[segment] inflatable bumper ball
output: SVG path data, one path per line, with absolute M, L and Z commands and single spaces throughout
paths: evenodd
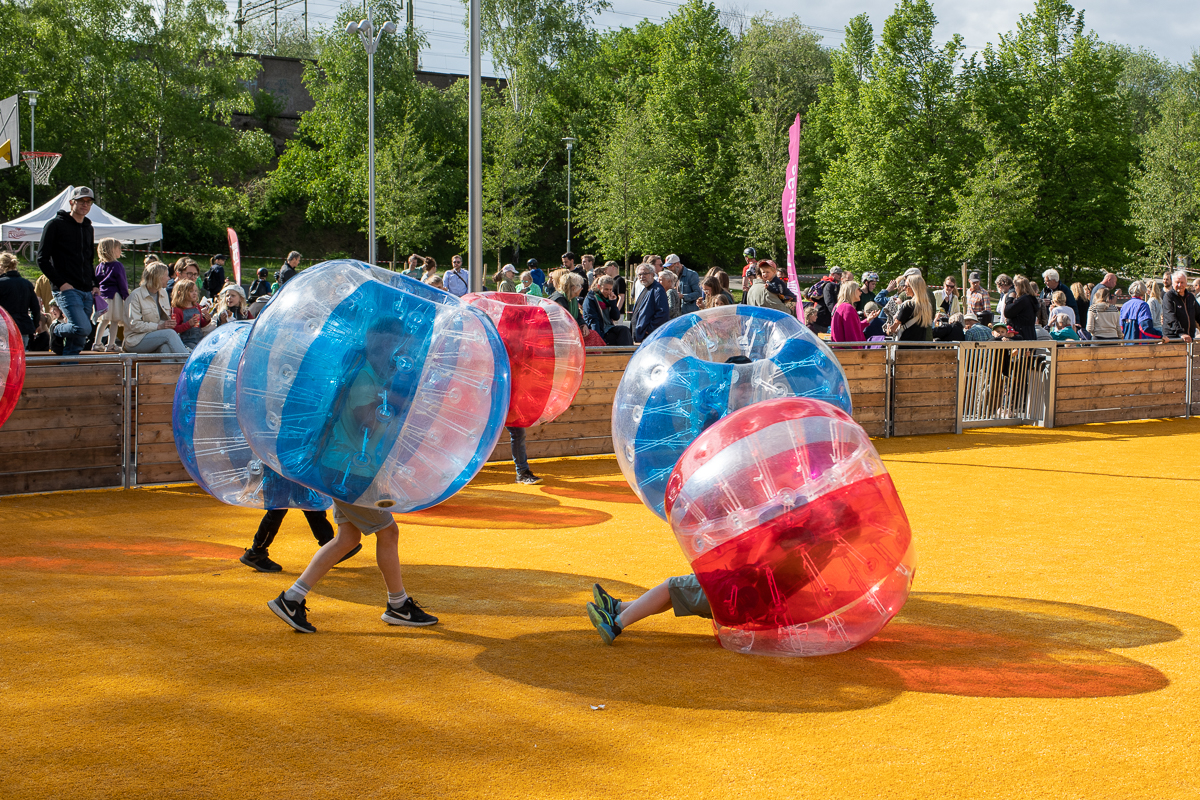
M 899 611 L 907 599 L 916 566 L 910 525 L 894 486 L 866 432 L 843 411 L 825 402 L 787 397 L 738 410 L 703 433 L 687 451 L 671 475 L 665 498 L 670 524 L 712 607 L 715 632 L 722 646 L 739 652 L 782 655 L 822 655 L 848 650 L 874 637 Z
M 254 322 L 238 371 L 237 417 L 251 449 L 264 463 L 284 476 L 346 503 L 405 512 L 426 508 L 447 499 L 471 480 L 494 447 L 507 414 L 510 384 L 508 359 L 495 328 L 484 314 L 451 295 L 400 275 L 356 261 L 338 260 L 311 267 L 290 280 Z
M 236 383 L 237 369 L 252 326 L 251 322 L 236 322 L 221 326 L 198 345 L 187 361 L 176 385 L 172 418 L 175 444 L 184 467 L 200 487 L 217 499 L 231 505 L 263 509 L 286 509 L 321 510 L 331 506 L 330 499 L 309 488 L 285 479 L 262 462 L 251 450 L 236 420 Z
M 554 301 L 524 294 L 487 292 L 467 295 L 462 300 L 484 312 L 494 323 L 507 352 L 511 371 L 511 390 L 508 414 L 504 424 L 509 427 L 527 428 L 551 421 L 563 413 L 573 401 L 582 383 L 585 360 L 585 349 L 579 327 L 569 313 Z
M 612 414 L 613 445 L 625 479 L 647 506 L 665 520 L 663 497 L 667 481 L 681 455 L 700 433 L 731 412 L 762 400 L 799 396 L 826 401 L 850 414 L 851 400 L 844 372 L 831 349 L 792 316 L 770 309 L 741 305 L 716 307 L 678 317 L 651 334 L 630 360 L 616 392 Z
M 25 351 L 22 336 L 13 319 L 4 309 L 0 307 L 0 427 L 4 424 L 12 413 L 19 399 L 24 385 L 25 373 Z

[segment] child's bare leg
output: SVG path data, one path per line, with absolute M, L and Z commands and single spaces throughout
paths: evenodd
M 340 523 L 335 538 L 325 544 L 314 555 L 308 566 L 301 575 L 299 580 L 308 587 L 313 587 L 336 564 L 351 550 L 360 543 L 362 535 L 358 528 L 349 523 Z
M 630 625 L 647 617 L 665 612 L 671 609 L 672 605 L 668 585 L 668 581 L 664 581 L 633 601 L 620 603 L 617 621 L 621 629 L 625 629 Z
M 401 567 L 398 556 L 398 526 L 394 523 L 376 533 L 377 541 L 376 557 L 378 566 L 383 576 L 389 595 L 401 595 L 406 594 L 403 582 Z

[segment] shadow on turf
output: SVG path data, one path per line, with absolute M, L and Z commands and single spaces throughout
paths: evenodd
M 877 638 L 850 652 L 822 658 L 796 659 L 744 656 L 720 649 L 703 619 L 662 620 L 680 631 L 630 628 L 610 647 L 603 645 L 582 611 L 597 580 L 616 595 L 632 599 L 644 589 L 614 580 L 545 571 L 428 565 L 405 566 L 406 584 L 446 623 L 429 631 L 447 639 L 482 647 L 474 662 L 489 673 L 524 684 L 566 692 L 588 698 L 685 708 L 802 713 L 856 710 L 886 703 L 904 691 L 996 698 L 1080 698 L 1130 695 L 1163 689 L 1170 681 L 1157 669 L 1111 651 L 1179 639 L 1180 629 L 1153 619 L 1107 609 L 1029 599 L 960 594 L 916 593 L 899 616 Z M 378 584 L 366 584 L 348 570 L 332 572 L 321 584 L 322 593 L 349 602 L 378 606 Z M 468 633 L 457 628 L 455 617 L 489 617 L 486 635 Z M 562 619 L 548 630 L 511 635 L 540 618 Z

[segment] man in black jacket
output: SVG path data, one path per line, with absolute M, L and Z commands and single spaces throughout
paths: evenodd
M 32 283 L 19 274 L 17 257 L 11 253 L 0 253 L 0 306 L 12 316 L 22 337 L 24 345 L 28 346 L 30 337 L 34 334 L 41 318 L 41 308 Z
M 91 210 L 94 197 L 89 187 L 75 187 L 70 198 L 70 212 L 60 210 L 54 218 L 47 223 L 43 231 L 37 262 L 40 269 L 50 281 L 57 305 L 66 318 L 52 327 L 51 334 L 65 339 L 63 355 L 77 355 L 82 351 L 92 330 L 90 318 L 94 307 L 93 297 L 100 291 L 96 281 L 93 259 L 95 248 L 93 227 L 86 214 Z
M 1187 288 L 1187 274 L 1181 270 L 1172 274 L 1172 284 L 1164 296 L 1162 322 L 1163 339 L 1178 338 L 1190 343 L 1197 325 L 1197 302 L 1194 295 Z

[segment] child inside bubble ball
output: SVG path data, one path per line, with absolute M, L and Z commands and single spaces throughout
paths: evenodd
M 613 597 L 598 583 L 593 585 L 593 602 L 587 603 L 587 612 L 590 620 L 606 645 L 612 645 L 615 639 L 625 628 L 647 617 L 673 610 L 676 617 L 697 616 L 712 620 L 712 610 L 705 592 L 694 574 L 670 577 L 633 601 L 626 602 Z
M 386 453 L 382 447 L 387 430 L 401 419 L 400 406 L 407 401 L 396 398 L 398 363 L 397 353 L 403 352 L 408 335 L 400 319 L 386 316 L 376 321 L 366 333 L 363 362 L 346 394 L 333 432 L 334 440 L 326 450 L 322 465 L 339 469 L 344 489 L 350 479 L 364 488 L 370 484 Z M 268 603 L 269 609 L 298 632 L 315 633 L 316 629 L 307 619 L 306 595 L 329 570 L 359 547 L 363 535 L 376 535 L 376 559 L 387 589 L 387 602 L 381 619 L 390 625 L 425 626 L 436 624 L 438 619 L 424 611 L 405 591 L 398 553 L 398 527 L 392 514 L 384 509 L 351 505 L 335 499 L 333 521 L 337 526 L 337 535 L 319 549 L 308 566 L 292 586 Z M 351 497 L 362 492 L 352 487 L 346 491 Z

